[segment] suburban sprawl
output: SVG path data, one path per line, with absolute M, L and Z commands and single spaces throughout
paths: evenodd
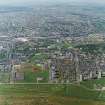
M 73 3 L 69 4 L 65 2 L 66 3 L 62 3 L 42 4 L 29 7 L 25 6 L 19 7 L 11 6 L 13 7 L 0 7 L 0 105 L 105 105 L 105 13 L 105 8 L 103 4 L 98 5 L 96 4 L 92 5 L 84 4 L 86 5 Z

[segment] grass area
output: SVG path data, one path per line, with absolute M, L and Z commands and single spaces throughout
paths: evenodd
M 55 84 L 24 84 L 15 84 L 9 85 L 5 84 L 1 84 L 0 87 L 0 105 L 105 105 L 105 102 L 103 101 L 99 101 L 95 99 L 98 95 L 99 97 L 99 92 L 95 91 L 91 91 L 84 88 L 80 86 L 73 85 Z
M 47 83 L 49 79 L 49 71 L 45 70 L 43 71 L 41 70 L 37 71 L 28 70 L 24 71 L 24 80 L 17 80 L 14 82 L 19 83 L 37 83 L 37 78 L 39 77 L 44 78 L 40 81 L 38 82 L 43 83 Z M 10 81 L 10 73 L 6 72 L 0 72 L 0 83 L 9 83 Z
M 27 63 L 23 65 L 22 65 L 21 69 L 19 71 L 24 73 L 24 80 L 18 80 L 14 82 L 23 83 L 37 83 L 37 78 L 40 77 L 43 79 L 39 82 L 47 83 L 49 79 L 49 70 L 44 70 L 42 66 L 40 65 L 28 63 Z
M 89 88 L 93 89 L 94 87 L 94 85 L 98 85 L 105 86 L 105 78 L 100 78 L 102 79 L 96 79 L 84 81 L 81 82 L 81 85 L 83 85 Z
M 20 81 L 15 81 L 17 82 L 21 83 L 19 82 L 28 83 L 37 83 L 37 77 L 42 77 L 43 79 L 43 80 L 39 82 L 45 83 L 49 82 L 48 81 L 49 74 L 48 71 L 38 71 L 34 72 L 30 71 L 26 71 L 25 74 L 25 76 L 24 80 Z
M 51 95 L 64 96 L 69 96 L 81 98 L 96 99 L 99 94 L 99 92 L 98 91 L 94 91 L 88 90 L 80 86 L 73 85 L 69 85 L 59 84 L 60 85 L 54 84 L 23 84 L 7 85 L 2 85 L 4 84 L 0 85 L 0 94 L 3 95 L 8 95 L 8 93 L 15 95 L 26 95 L 27 92 L 30 95 L 38 95 L 43 93 L 43 95 L 49 95 L 47 96 Z
M 88 89 L 85 88 L 80 85 L 80 86 L 71 85 L 67 87 L 66 88 L 65 90 L 67 91 L 63 93 L 67 93 L 64 95 L 75 97 L 82 98 L 86 99 L 84 98 L 89 99 L 97 99 L 100 93 L 99 91 L 95 91 Z
M 0 82 L 3 83 L 8 83 L 10 79 L 10 73 L 6 72 L 0 72 Z
M 48 55 L 44 53 L 32 53 L 34 54 L 30 56 L 29 61 L 31 62 L 35 62 L 37 60 L 46 60 L 48 57 Z
M 32 96 L 20 97 L 19 96 L 15 97 L 14 96 L 12 97 L 5 97 L 5 99 L 3 98 L 1 99 L 4 100 L 3 99 L 7 101 L 4 101 L 5 102 L 2 101 L 2 104 L 0 104 L 1 105 L 105 105 L 105 102 L 95 101 L 89 100 L 85 100 L 76 98 L 66 97 L 58 97 L 54 96 L 44 97 L 36 97 Z

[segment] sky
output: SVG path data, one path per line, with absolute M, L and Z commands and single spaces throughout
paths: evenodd
M 65 1 L 69 2 L 73 1 L 71 2 L 84 2 L 97 3 L 105 3 L 105 0 L 0 0 L 0 5 L 16 5 L 29 4 L 39 3 L 46 2 L 50 2 L 55 1 L 53 2 L 59 1 L 57 2 L 63 1 L 67 2 Z

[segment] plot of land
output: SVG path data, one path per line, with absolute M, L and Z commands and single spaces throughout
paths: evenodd
M 0 87 L 0 105 L 105 105 L 105 102 L 102 100 L 97 99 L 99 98 L 100 92 L 88 90 L 82 87 L 73 85 L 57 84 L 9 84 L 1 84 Z

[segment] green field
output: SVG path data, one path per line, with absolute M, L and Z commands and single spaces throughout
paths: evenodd
M 47 71 L 37 71 L 39 72 L 26 71 L 25 74 L 25 76 L 24 80 L 19 81 L 15 81 L 15 82 L 22 83 L 37 83 L 37 77 L 40 77 L 45 78 L 41 81 L 39 82 L 46 83 L 47 83 L 49 78 L 49 72 Z
M 94 88 L 94 85 L 100 85 L 104 87 L 105 85 L 105 78 L 100 78 L 102 79 L 96 79 L 84 81 L 81 82 L 81 85 L 85 86 L 92 89 Z
M 1 84 L 0 87 L 0 105 L 105 105 L 104 98 L 101 100 L 99 97 L 100 93 L 102 92 L 99 91 L 94 91 L 90 89 L 90 90 L 85 88 L 81 86 L 66 84 Z

